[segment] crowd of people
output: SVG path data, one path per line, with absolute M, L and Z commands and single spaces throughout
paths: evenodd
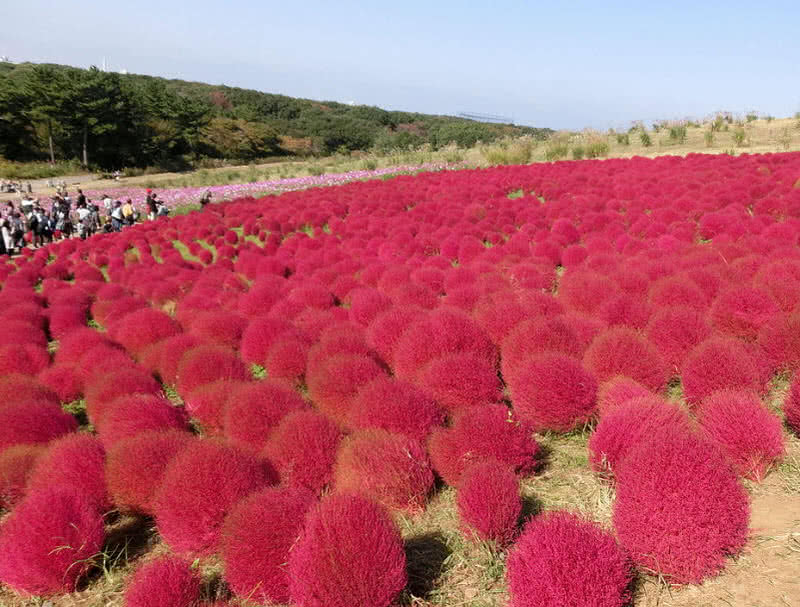
M 74 199 L 65 191 L 61 191 L 50 199 L 49 205 L 29 195 L 24 195 L 17 205 L 12 201 L 7 201 L 0 209 L 0 254 L 12 255 L 29 245 L 37 248 L 54 241 L 75 236 L 84 239 L 99 231 L 116 232 L 141 220 L 140 213 L 129 198 L 124 203 L 105 194 L 99 202 L 88 199 L 79 188 Z M 169 214 L 168 207 L 148 188 L 146 200 L 147 219 L 152 220 Z

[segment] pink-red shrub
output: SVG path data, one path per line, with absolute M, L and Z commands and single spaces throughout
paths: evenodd
M 680 428 L 672 427 L 651 434 L 651 438 L 638 444 L 621 463 L 617 471 L 617 491 L 613 514 L 614 527 L 620 542 L 637 564 L 661 575 L 671 584 L 698 583 L 722 571 L 728 556 L 737 554 L 745 544 L 749 533 L 749 501 L 747 493 L 719 450 L 706 441 Z
M 86 411 L 90 421 L 97 427 L 101 426 L 103 417 L 117 398 L 137 394 L 141 395 L 158 396 L 162 394 L 161 387 L 156 380 L 142 369 L 134 367 L 130 367 L 105 375 L 98 375 L 94 380 L 87 383 L 85 389 Z
M 358 390 L 365 384 L 381 376 L 384 372 L 381 368 L 373 359 L 366 356 L 357 355 L 339 354 L 326 359 L 314 368 L 309 367 L 306 376 L 309 396 L 316 406 L 324 413 L 343 426 L 350 426 L 350 416 Z
M 14 373 L 23 375 L 36 376 L 47 368 L 50 363 L 50 357 L 46 349 L 37 345 L 21 343 L 23 344 L 0 346 L 0 376 Z
M 149 561 L 137 568 L 127 585 L 124 595 L 126 607 L 149 607 L 153 606 L 186 607 L 195 607 L 199 602 L 201 591 L 201 579 L 198 573 L 192 568 L 190 563 L 175 556 L 167 555 Z
M 272 381 L 267 380 L 242 384 L 233 389 L 227 401 L 224 412 L 224 432 L 227 439 L 238 446 L 256 451 L 262 450 L 271 432 L 287 413 L 306 408 L 306 404 L 298 393 Z
M 434 468 L 447 484 L 455 487 L 459 485 L 462 473 L 471 464 L 493 457 L 510 467 L 516 474 L 525 475 L 533 473 L 539 466 L 540 447 L 532 436 L 533 430 L 531 426 L 515 418 L 510 409 L 501 404 L 474 406 L 459 412 L 450 428 L 435 428 L 428 442 L 428 449 Z
M 156 350 L 154 357 L 153 364 L 156 368 L 158 375 L 165 384 L 174 385 L 177 383 L 177 377 L 178 367 L 185 353 L 191 349 L 199 345 L 198 339 L 190 334 L 182 333 L 166 339 L 151 347 Z
M 713 303 L 710 314 L 711 323 L 718 332 L 731 336 L 751 341 L 755 340 L 761 327 L 767 323 L 780 313 L 779 307 L 771 297 L 762 291 L 748 287 L 738 286 L 724 291 L 719 294 Z
M 263 452 L 276 467 L 284 484 L 291 486 L 307 488 L 319 494 L 332 480 L 332 471 L 342 434 L 334 422 L 324 415 L 312 410 L 299 410 L 287 414 L 270 435 Z
M 718 390 L 731 389 L 750 391 L 761 394 L 768 378 L 769 366 L 763 359 L 759 359 L 755 351 L 742 341 L 733 338 L 711 337 L 698 345 L 690 351 L 685 360 L 681 372 L 683 391 L 686 400 L 693 405 L 698 403 Z
M 59 400 L 57 394 L 47 387 L 42 384 L 36 379 L 26 375 L 16 374 L 9 374 L 5 376 L 0 376 L 0 407 L 9 405 L 22 404 L 33 402 L 49 403 L 60 407 Z
M 166 430 L 170 429 L 183 430 L 187 428 L 188 417 L 184 409 L 174 406 L 170 401 L 163 397 L 143 394 L 135 394 L 120 397 L 110 403 L 100 422 L 96 427 L 100 440 L 107 449 L 121 440 L 128 438 L 149 430 Z
M 278 483 L 278 475 L 269 461 L 248 454 L 238 449 L 210 440 L 192 441 L 170 461 L 165 470 L 159 487 L 154 498 L 154 508 L 157 527 L 163 539 L 177 552 L 203 555 L 212 553 L 217 546 L 224 517 L 232 506 L 247 495 L 266 486 Z
M 258 603 L 269 604 L 289 602 L 289 577 L 286 564 L 304 525 L 306 513 L 316 500 L 314 494 L 309 489 L 288 487 L 275 488 L 271 487 L 252 494 L 238 503 L 226 517 L 222 531 L 220 552 L 225 565 L 225 578 L 235 595 Z
M 294 603 L 309 607 L 390 607 L 407 583 L 405 552 L 400 534 L 392 520 L 382 508 L 363 497 L 351 495 L 334 495 L 325 499 L 310 511 L 302 536 L 291 552 L 289 558 L 290 595 Z
M 370 498 L 388 508 L 403 510 L 413 513 L 423 510 L 428 495 L 433 487 L 434 477 L 428 457 L 422 445 L 416 440 L 379 429 L 368 429 L 355 432 L 344 440 L 339 447 L 334 468 L 334 489 L 340 493 L 358 493 Z
M 521 364 L 509 385 L 515 413 L 520 419 L 529 423 L 536 431 L 549 430 L 564 432 L 585 425 L 592 416 L 596 405 L 597 383 L 592 375 L 586 371 L 578 360 L 567 355 L 553 352 L 547 352 L 531 357 Z
M 203 341 L 235 349 L 239 348 L 243 333 L 248 325 L 247 319 L 227 311 L 209 311 L 196 314 L 193 318 L 188 331 Z
M 44 453 L 39 457 L 28 481 L 27 491 L 32 492 L 52 486 L 67 487 L 76 491 L 92 503 L 99 512 L 103 513 L 110 509 L 111 505 L 106 486 L 104 473 L 105 459 L 105 451 L 100 441 L 93 435 L 81 432 L 67 435 L 51 442 Z
M 733 390 L 722 390 L 711 395 L 698 406 L 698 419 L 708 438 L 722 450 L 739 474 L 756 482 L 763 480 L 771 467 L 781 458 L 785 451 L 785 447 L 780 420 L 766 409 L 756 394 Z
M 601 417 L 611 410 L 628 400 L 635 398 L 653 396 L 652 392 L 634 380 L 624 376 L 616 376 L 599 385 L 597 393 L 597 408 L 598 416 Z
M 617 404 L 603 414 L 588 442 L 589 460 L 593 470 L 604 476 L 613 477 L 618 466 L 631 450 L 640 443 L 647 440 L 653 432 L 664 427 L 675 427 L 690 432 L 690 424 L 688 416 L 677 406 L 653 394 L 645 396 L 636 397 Z
M 185 407 L 191 417 L 201 425 L 205 434 L 210 436 L 221 435 L 224 430 L 224 424 L 225 408 L 233 390 L 248 383 L 248 382 L 224 380 L 225 379 L 202 385 L 184 397 Z
M 44 443 L 73 432 L 78 428 L 78 424 L 74 417 L 64 412 L 56 405 L 50 402 L 44 402 L 37 400 L 19 402 L 0 405 L 0 451 L 14 445 L 25 444 L 37 444 Z
M 185 352 L 177 369 L 177 386 L 179 393 L 185 397 L 202 385 L 222 380 L 245 381 L 249 375 L 242 360 L 228 348 L 210 345 L 201 345 Z
M 490 458 L 485 461 L 473 464 L 464 471 L 457 495 L 457 507 L 462 526 L 467 537 L 482 540 L 496 541 L 500 546 L 508 545 L 514 539 L 522 509 L 522 502 L 519 489 L 519 482 L 516 476 L 508 466 Z
M 612 535 L 595 523 L 566 512 L 553 512 L 534 518 L 526 526 L 509 555 L 506 572 L 511 598 L 509 607 L 560 607 L 566 605 L 601 607 L 622 607 L 629 604 L 631 593 L 632 568 L 627 557 Z
M 404 334 L 414 322 L 422 318 L 424 312 L 417 306 L 404 306 L 402 307 L 394 307 L 377 315 L 367 327 L 366 334 L 367 344 L 388 364 L 392 362 L 397 345 Z
M 24 495 L 26 486 L 36 462 L 45 450 L 45 445 L 22 444 L 6 448 L 0 454 L 0 509 L 11 510 Z
M 108 492 L 113 503 L 120 511 L 131 511 L 150 515 L 154 513 L 153 499 L 167 465 L 176 454 L 193 440 L 193 435 L 187 432 L 175 430 L 150 430 L 120 441 L 108 449 L 105 467 L 105 475 Z
M 41 384 L 52 390 L 58 397 L 61 402 L 68 403 L 77 400 L 82 395 L 83 389 L 83 381 L 79 374 L 74 367 L 65 365 L 56 364 L 48 367 L 38 374 L 38 378 Z
M 451 412 L 475 405 L 497 402 L 501 398 L 502 386 L 495 366 L 483 357 L 469 352 L 465 352 L 434 358 L 418 373 L 417 384 L 431 395 L 442 407 Z
M 705 312 L 686 306 L 674 306 L 660 309 L 652 316 L 645 330 L 648 339 L 656 348 L 666 362 L 673 370 L 680 369 L 688 352 L 698 344 L 709 337 L 711 333 L 711 328 L 706 318 Z
M 524 321 L 515 327 L 507 336 L 501 344 L 501 369 L 503 377 L 507 384 L 512 383 L 519 367 L 530 357 L 544 352 L 556 352 L 571 356 L 580 356 L 582 348 L 577 335 L 570 323 L 563 316 L 554 317 L 537 317 Z
M 123 345 L 131 354 L 138 356 L 149 346 L 180 333 L 181 329 L 177 322 L 164 312 L 150 308 L 143 308 L 126 315 L 115 325 L 112 334 L 113 339 Z
M 623 327 L 613 327 L 599 334 L 591 344 L 584 355 L 584 365 L 602 383 L 617 375 L 626 375 L 657 393 L 665 388 L 671 374 L 667 366 L 653 345 L 645 338 L 634 330 Z
M 357 429 L 378 428 L 405 435 L 424 443 L 433 429 L 443 424 L 445 419 L 444 412 L 429 394 L 412 384 L 386 376 L 380 376 L 362 387 L 357 394 L 350 419 L 352 426 Z
M 264 363 L 264 367 L 269 377 L 277 381 L 281 381 L 293 386 L 300 384 L 305 374 L 310 347 L 306 339 L 288 333 L 279 337 L 273 342 L 268 351 Z
M 0 529 L 0 581 L 22 595 L 38 595 L 47 596 L 74 591 L 78 582 L 91 569 L 104 541 L 104 529 L 102 519 L 89 499 L 72 489 L 57 484 L 32 492 L 21 502 Z

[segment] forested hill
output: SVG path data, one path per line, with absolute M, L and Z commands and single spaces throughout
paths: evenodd
M 74 159 L 106 169 L 139 166 L 159 166 L 165 168 L 186 168 L 202 157 L 248 160 L 278 155 L 330 154 L 342 150 L 356 150 L 406 148 L 428 143 L 435 148 L 454 142 L 463 147 L 505 136 L 531 135 L 542 139 L 552 131 L 545 129 L 479 122 L 460 118 L 385 110 L 370 106 L 315 101 L 226 86 L 103 71 L 48 64 L 0 63 L 0 156 L 8 160 Z

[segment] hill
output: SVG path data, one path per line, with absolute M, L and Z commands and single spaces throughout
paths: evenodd
M 430 144 L 433 150 L 453 142 L 463 147 L 504 138 L 526 135 L 543 140 L 553 132 L 549 129 L 479 122 L 462 118 L 385 110 L 377 107 L 310 100 L 240 88 L 133 74 L 121 74 L 50 64 L 0 64 L 0 156 L 13 161 L 79 159 L 82 164 L 110 168 L 155 166 L 171 169 L 188 168 L 204 157 L 246 161 L 273 156 L 329 155 L 336 152 L 375 149 L 384 151 Z

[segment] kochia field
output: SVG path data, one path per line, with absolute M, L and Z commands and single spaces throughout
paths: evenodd
M 0 267 L 0 506 L 7 512 L 0 527 L 0 598 L 11 605 L 78 592 L 84 604 L 196 606 L 282 604 L 310 607 L 420 605 L 598 606 L 646 605 L 648 583 L 682 587 L 723 583 L 740 555 L 753 548 L 753 502 L 763 484 L 798 487 L 796 464 L 800 413 L 800 234 L 800 153 L 568 162 L 427 173 L 210 205 L 202 211 L 32 250 Z M 137 529 L 136 550 L 120 550 L 120 522 Z M 798 572 L 797 551 L 784 561 Z

